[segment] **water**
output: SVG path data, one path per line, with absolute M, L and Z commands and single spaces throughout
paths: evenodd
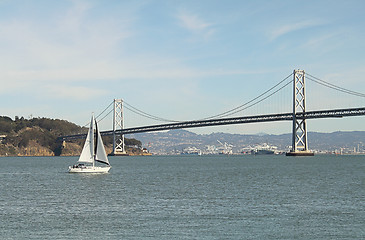
M 67 174 L 67 166 L 76 163 L 77 157 L 38 157 L 0 158 L 0 239 L 253 239 L 365 239 L 365 156 L 321 156 L 298 158 L 278 156 L 185 156 L 153 157 L 111 157 L 110 161 L 113 166 L 109 174 L 95 175 Z

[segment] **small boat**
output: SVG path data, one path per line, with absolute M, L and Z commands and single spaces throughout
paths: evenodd
M 111 167 L 107 157 L 102 139 L 95 120 L 93 115 L 92 115 L 89 129 L 85 143 L 82 151 L 79 158 L 78 163 L 72 166 L 69 166 L 69 173 L 107 173 Z M 96 166 L 96 162 L 103 164 L 102 166 Z M 96 130 L 94 134 L 94 125 Z
M 201 156 L 202 154 L 201 150 L 195 147 L 190 147 L 183 149 L 183 151 L 181 153 L 181 155 L 196 155 Z

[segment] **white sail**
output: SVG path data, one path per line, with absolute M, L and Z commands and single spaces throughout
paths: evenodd
M 92 116 L 91 119 L 90 125 L 86 140 L 82 151 L 79 158 L 78 162 L 89 163 L 93 163 L 94 161 L 94 116 Z
M 102 163 L 109 165 L 110 165 L 108 160 L 107 155 L 105 151 L 104 145 L 102 140 L 101 135 L 98 129 L 97 124 L 95 121 L 96 129 L 97 140 L 96 145 L 96 151 L 95 160 Z

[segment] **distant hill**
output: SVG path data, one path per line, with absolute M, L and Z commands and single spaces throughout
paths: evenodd
M 88 130 L 70 122 L 64 120 L 44 118 L 38 118 L 26 119 L 22 117 L 17 117 L 13 120 L 6 116 L 0 116 L 0 156 L 49 156 L 72 155 L 79 155 L 82 149 L 85 140 L 75 140 L 71 142 L 64 143 L 55 141 L 58 136 L 84 133 Z M 104 143 L 106 146 L 106 150 L 110 152 L 112 148 L 112 137 L 103 137 Z M 140 141 L 133 139 L 126 139 L 126 144 L 141 146 L 142 145 Z M 129 151 L 139 152 L 133 148 L 129 148 Z
M 291 133 L 277 135 L 265 134 L 249 135 L 222 133 L 198 134 L 185 130 L 172 130 L 165 132 L 157 132 L 134 134 L 129 136 L 139 139 L 145 147 L 146 146 L 152 153 L 169 154 L 179 152 L 185 148 L 194 146 L 202 150 L 208 145 L 212 145 L 219 146 L 220 144 L 217 140 L 223 143 L 227 143 L 233 145 L 233 152 L 240 152 L 245 147 L 253 146 L 265 143 L 276 146 L 281 150 L 288 151 L 291 146 L 291 141 L 292 137 Z M 341 148 L 347 151 L 360 150 L 364 150 L 365 136 L 365 131 L 355 131 L 351 132 L 340 132 L 326 133 L 308 132 L 309 149 L 313 150 L 324 151 L 329 151 L 329 152 L 341 149 Z

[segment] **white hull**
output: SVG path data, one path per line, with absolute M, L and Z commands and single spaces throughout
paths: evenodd
M 111 167 L 110 166 L 106 167 L 98 167 L 88 166 L 81 168 L 75 168 L 71 166 L 69 166 L 69 173 L 108 173 Z

